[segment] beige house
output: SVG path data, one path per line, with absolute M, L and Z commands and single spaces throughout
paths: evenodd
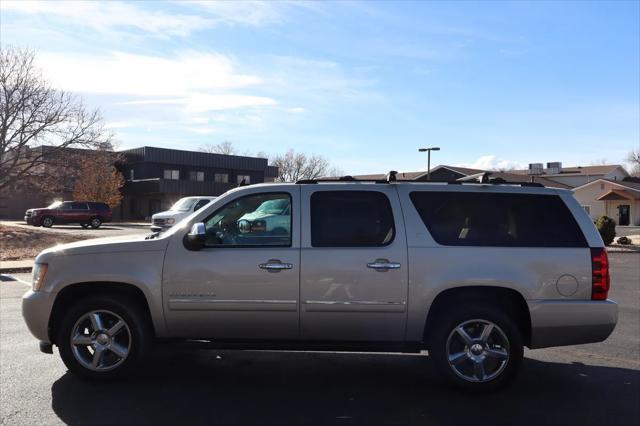
M 581 186 L 595 181 L 601 179 L 620 181 L 629 176 L 626 170 L 620 165 L 577 166 L 573 167 L 562 167 L 562 163 L 547 163 L 547 169 L 540 169 L 540 174 L 535 178 L 545 178 L 553 181 L 558 182 L 573 188 Z M 526 175 L 530 174 L 530 170 L 511 170 L 510 173 L 521 174 Z M 557 167 L 548 167 L 553 164 Z
M 605 215 L 614 219 L 617 225 L 623 226 L 628 225 L 640 225 L 640 181 L 599 179 L 573 189 L 574 196 L 580 203 L 594 221 L 599 217 Z

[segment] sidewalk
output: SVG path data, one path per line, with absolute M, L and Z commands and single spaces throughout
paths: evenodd
M 27 273 L 31 271 L 35 260 L 21 260 L 19 261 L 0 261 L 0 273 Z

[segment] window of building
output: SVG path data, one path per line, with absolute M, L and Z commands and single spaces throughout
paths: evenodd
M 190 180 L 193 181 L 204 181 L 204 172 L 202 171 L 191 171 L 190 174 Z
M 553 195 L 515 194 L 483 194 L 472 192 L 425 192 L 411 192 L 410 197 L 423 222 L 437 243 L 449 246 L 543 247 L 586 247 L 586 242 L 578 225 L 562 200 Z
M 134 169 L 130 169 L 130 180 L 134 180 Z
M 179 180 L 179 170 L 165 169 L 164 172 L 164 179 L 173 180 Z
M 589 216 L 590 214 L 590 206 L 588 205 L 582 205 L 582 207 Z
M 602 182 L 600 185 L 600 189 L 603 190 L 605 189 L 605 186 Z
M 214 177 L 214 181 L 217 183 L 228 183 L 229 181 L 229 175 L 225 173 L 215 173 Z
M 374 191 L 319 191 L 312 194 L 311 199 L 311 233 L 312 247 L 360 247 L 389 245 L 393 240 L 395 232 L 393 213 L 387 196 L 380 192 Z
M 237 183 L 239 184 L 243 182 L 243 179 L 245 184 L 250 184 L 250 176 L 248 175 L 237 175 Z
M 289 193 L 270 193 L 250 195 L 232 201 L 221 208 L 205 220 L 206 238 L 206 246 L 214 247 L 267 246 L 291 246 L 291 199 Z

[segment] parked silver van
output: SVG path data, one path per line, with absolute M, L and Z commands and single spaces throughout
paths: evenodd
M 132 373 L 154 339 L 199 339 L 220 347 L 250 348 L 419 352 L 426 349 L 440 372 L 456 385 L 473 390 L 496 389 L 513 379 L 523 359 L 523 349 L 597 342 L 607 339 L 617 322 L 617 304 L 607 299 L 610 282 L 606 249 L 592 222 L 569 191 L 526 185 L 414 183 L 404 182 L 327 182 L 309 181 L 296 184 L 259 184 L 232 189 L 163 234 L 141 237 L 88 240 L 47 249 L 37 256 L 32 289 L 23 298 L 23 317 L 43 351 L 51 353 L 54 344 L 71 372 L 98 380 Z M 261 223 L 264 205 L 285 207 L 277 212 L 277 226 Z

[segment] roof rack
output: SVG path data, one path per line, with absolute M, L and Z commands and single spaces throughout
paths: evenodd
M 482 172 L 461 178 L 455 181 L 443 182 L 429 182 L 401 181 L 412 183 L 435 183 L 456 185 L 471 184 L 514 185 L 518 185 L 522 187 L 543 187 L 545 186 L 537 182 L 511 182 L 499 177 L 491 178 L 491 172 Z M 306 179 L 296 181 L 295 184 L 310 184 L 327 183 L 350 182 L 359 182 L 368 183 L 385 184 L 397 182 L 397 171 L 391 171 L 386 175 L 386 179 L 357 179 L 350 175 L 334 178 Z
M 460 178 L 453 182 L 448 182 L 448 184 L 478 183 L 487 184 L 491 184 L 518 185 L 524 187 L 545 187 L 541 183 L 535 182 L 511 182 L 499 177 L 491 178 L 492 172 L 483 172 L 471 175 Z
M 334 182 L 364 182 L 381 184 L 385 184 L 398 181 L 396 180 L 397 171 L 391 171 L 386 175 L 386 179 L 356 179 L 352 176 L 349 175 L 336 178 L 305 179 L 296 181 L 295 184 L 315 184 L 325 182 L 329 183 Z

